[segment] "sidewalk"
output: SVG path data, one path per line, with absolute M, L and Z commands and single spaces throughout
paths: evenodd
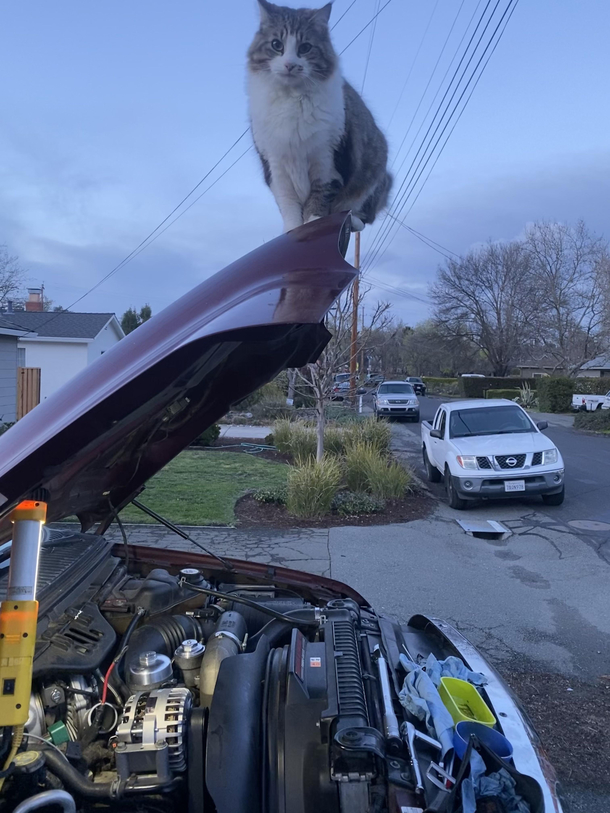
M 536 412 L 532 411 L 528 413 L 535 422 L 546 420 L 550 426 L 560 426 L 566 428 L 571 428 L 574 423 L 574 415 Z
M 273 430 L 271 426 L 234 425 L 226 425 L 220 424 L 220 438 L 235 438 L 245 440 L 264 440 Z

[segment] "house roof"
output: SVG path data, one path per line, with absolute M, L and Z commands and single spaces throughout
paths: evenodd
M 17 338 L 23 335 L 24 331 L 15 324 L 10 322 L 5 321 L 1 315 L 0 317 L 0 335 L 13 336 Z
M 586 370 L 597 369 L 610 369 L 610 357 L 603 356 L 599 356 L 594 359 L 588 362 L 583 365 L 582 369 Z
M 0 318 L 0 325 L 4 322 L 6 327 L 21 330 L 27 330 L 42 338 L 94 339 L 115 315 L 111 313 L 104 313 L 50 312 L 29 312 L 23 311 L 16 313 L 5 313 Z

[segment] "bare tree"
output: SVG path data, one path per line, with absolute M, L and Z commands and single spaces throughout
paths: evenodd
M 471 341 L 482 350 L 489 361 L 495 376 L 505 376 L 517 359 L 521 348 L 528 340 L 528 332 L 535 309 L 532 292 L 531 258 L 519 241 L 507 243 L 491 243 L 457 260 L 451 259 L 439 269 L 437 282 L 431 287 L 431 296 L 435 306 L 435 319 L 450 335 Z
M 587 230 L 581 220 L 574 228 L 564 224 L 541 222 L 527 228 L 524 245 L 530 257 L 537 302 L 537 312 L 534 324 L 536 343 L 547 360 L 554 361 L 555 369 L 574 376 L 585 363 L 597 355 L 602 347 L 604 322 L 608 319 L 608 268 L 610 263 L 607 244 Z
M 298 377 L 313 395 L 315 401 L 317 434 L 317 461 L 321 460 L 324 454 L 324 433 L 326 421 L 325 408 L 332 395 L 335 375 L 349 365 L 351 357 L 352 292 L 350 288 L 338 301 L 327 317 L 326 326 L 333 336 L 317 361 L 297 371 Z M 361 327 L 356 353 L 366 352 L 366 348 L 374 330 L 388 325 L 391 320 L 389 313 L 390 304 L 379 302 L 366 319 L 366 324 Z M 367 291 L 362 289 L 358 304 L 359 313 Z
M 24 282 L 24 270 L 19 264 L 17 257 L 9 256 L 6 245 L 0 245 L 0 308 L 5 308 L 8 301 L 18 298 L 23 288 Z

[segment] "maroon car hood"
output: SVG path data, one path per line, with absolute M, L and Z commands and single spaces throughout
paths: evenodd
M 98 521 L 104 528 L 116 508 L 122 508 L 141 490 L 145 482 L 239 401 L 288 367 L 300 367 L 316 359 L 331 336 L 323 325 L 324 315 L 354 277 L 355 271 L 343 258 L 349 237 L 349 216 L 334 215 L 306 225 L 267 243 L 208 279 L 126 337 L 0 437 L 0 542 L 10 536 L 9 511 L 21 500 L 34 495 L 49 502 L 48 522 L 76 514 L 85 530 Z M 194 490 L 206 486 L 193 482 Z

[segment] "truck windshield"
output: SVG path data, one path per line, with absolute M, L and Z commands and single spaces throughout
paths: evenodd
M 399 394 L 410 395 L 414 394 L 413 387 L 409 384 L 383 384 L 379 386 L 378 392 L 380 395 L 395 394 Z
M 473 436 L 520 433 L 529 433 L 537 431 L 529 418 L 518 406 L 498 406 L 456 410 L 450 413 L 450 438 L 456 438 Z

